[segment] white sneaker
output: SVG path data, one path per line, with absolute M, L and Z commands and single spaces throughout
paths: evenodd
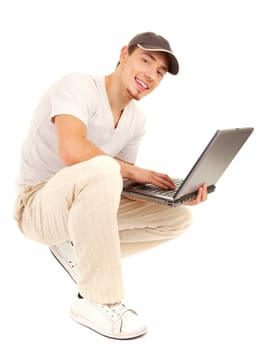
M 60 264 L 61 264 L 71 277 L 76 284 L 77 282 L 76 259 L 75 259 L 72 242 L 70 241 L 66 241 L 62 243 L 57 245 L 49 246 L 50 251 Z
M 83 298 L 77 296 L 72 305 L 70 313 L 71 318 L 77 322 L 107 337 L 119 339 L 129 339 L 139 337 L 147 332 L 147 327 L 134 310 L 127 308 L 124 304 L 120 303 L 110 305 L 93 303 Z

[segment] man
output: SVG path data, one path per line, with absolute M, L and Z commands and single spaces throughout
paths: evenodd
M 138 148 L 145 131 L 145 119 L 136 102 L 153 91 L 160 83 L 167 72 L 176 75 L 179 70 L 179 64 L 167 40 L 152 32 L 137 34 L 129 43 L 121 49 L 119 62 L 114 72 L 104 77 L 76 73 L 68 75 L 51 86 L 39 102 L 22 152 L 18 185 L 19 190 L 14 215 L 22 232 L 29 238 L 48 245 L 55 256 L 77 282 L 78 292 L 71 308 L 71 318 L 105 336 L 121 339 L 127 339 L 137 337 L 147 332 L 146 326 L 135 311 L 126 307 L 122 302 L 124 296 L 121 267 L 121 258 L 153 247 L 179 235 L 189 226 L 191 219 L 190 210 L 185 206 L 171 209 L 167 207 L 142 201 L 134 201 L 121 196 L 123 179 L 144 183 L 150 183 L 163 189 L 174 189 L 175 187 L 168 175 L 135 166 Z M 207 199 L 206 186 L 202 186 L 198 192 L 197 198 L 186 204 L 191 205 L 197 204 Z

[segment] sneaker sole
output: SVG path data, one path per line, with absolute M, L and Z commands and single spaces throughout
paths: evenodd
M 76 322 L 86 327 L 99 334 L 109 338 L 124 340 L 130 339 L 134 339 L 144 335 L 148 332 L 146 328 L 141 329 L 133 334 L 129 334 L 129 333 L 117 335 L 111 332 L 101 329 L 98 330 L 94 328 L 94 325 L 86 319 L 71 310 L 70 313 L 70 317 Z
M 77 276 L 74 270 L 74 269 L 67 260 L 63 257 L 62 256 L 56 246 L 50 246 L 49 249 L 52 254 L 54 257 L 64 269 L 72 279 L 76 284 L 77 282 Z

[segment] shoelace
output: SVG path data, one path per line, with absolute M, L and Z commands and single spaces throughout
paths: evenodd
M 127 308 L 124 304 L 120 302 L 120 303 L 104 305 L 100 305 L 100 307 L 108 313 L 111 317 L 116 319 L 119 320 L 122 318 L 125 313 L 129 311 L 135 313 L 136 315 L 136 312 L 134 310 Z

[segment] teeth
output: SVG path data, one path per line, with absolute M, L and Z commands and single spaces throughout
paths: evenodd
M 139 84 L 144 88 L 147 89 L 148 87 L 146 84 L 141 81 L 137 79 L 136 79 Z

